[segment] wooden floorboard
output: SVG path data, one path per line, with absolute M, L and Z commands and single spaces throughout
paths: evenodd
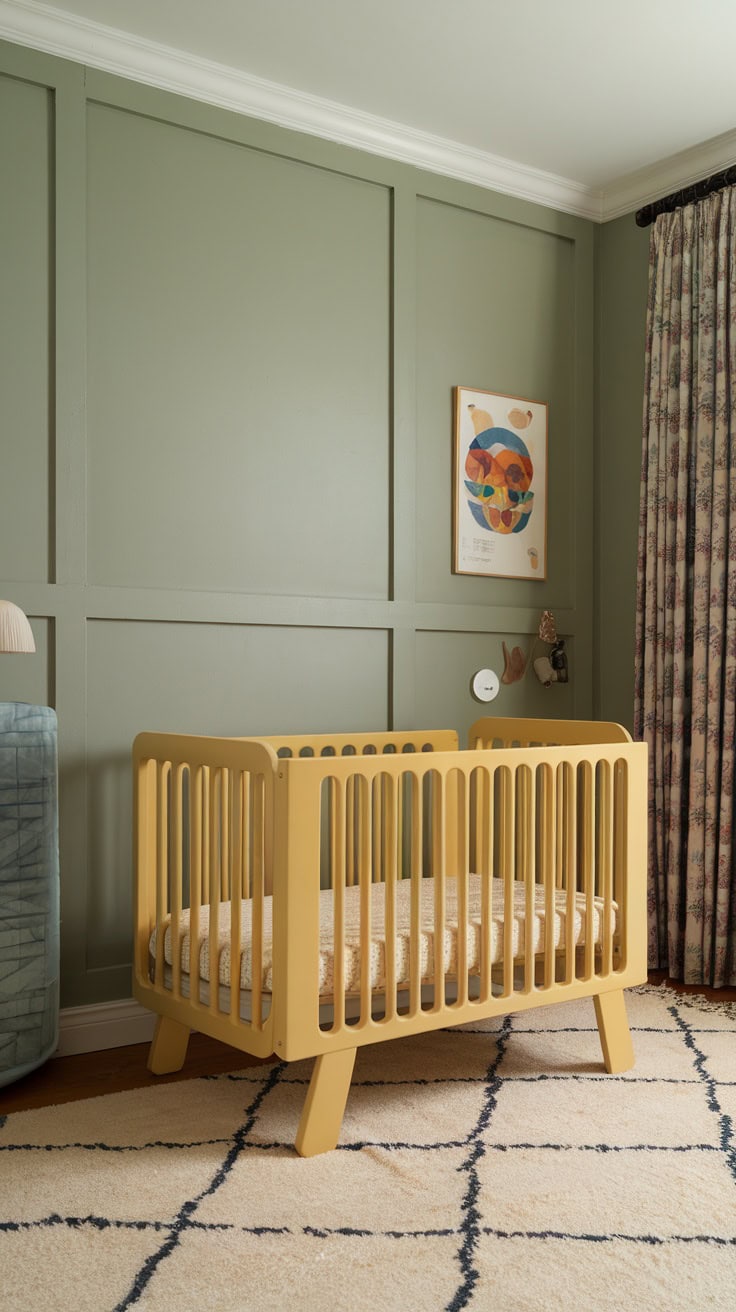
M 78 1055 L 55 1058 L 17 1082 L 0 1089 L 0 1115 L 133 1089 L 150 1087 L 179 1080 L 224 1073 L 259 1064 L 259 1060 L 197 1032 L 190 1037 L 187 1057 L 182 1071 L 162 1076 L 152 1075 L 147 1069 L 149 1043 L 137 1044 Z
M 709 1000 L 717 1002 L 736 1001 L 736 987 L 716 989 L 701 984 L 689 985 L 668 978 L 665 970 L 649 973 L 649 984 L 658 984 L 665 983 L 669 988 L 684 994 L 703 996 Z
M 148 1044 L 138 1044 L 79 1055 L 51 1059 L 42 1067 L 15 1083 L 0 1089 L 0 1115 L 139 1088 L 144 1088 L 189 1078 L 226 1073 L 262 1063 L 257 1059 L 201 1034 L 193 1034 L 190 1039 L 186 1062 L 181 1072 L 163 1076 L 154 1076 L 147 1069 Z M 700 985 L 687 986 L 667 979 L 665 971 L 650 973 L 649 982 L 653 984 L 666 983 L 677 992 L 704 995 L 712 1001 L 736 1001 L 736 988 L 716 990 Z

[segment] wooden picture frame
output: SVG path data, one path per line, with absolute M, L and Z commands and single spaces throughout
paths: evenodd
M 453 504 L 453 573 L 545 581 L 547 574 L 547 480 L 548 407 L 547 403 L 495 392 L 458 386 L 454 387 Z

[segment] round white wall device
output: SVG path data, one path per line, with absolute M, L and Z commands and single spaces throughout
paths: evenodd
M 485 703 L 492 701 L 498 694 L 500 687 L 499 678 L 493 670 L 487 669 L 482 669 L 475 673 L 471 681 L 471 691 L 473 696 L 477 701 Z

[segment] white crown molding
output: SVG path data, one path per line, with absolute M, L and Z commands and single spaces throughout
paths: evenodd
M 70 14 L 33 0 L 0 0 L 0 37 L 139 82 L 289 128 L 579 216 L 601 221 L 600 192 L 582 184 L 342 105 L 240 71 Z
M 727 133 L 625 176 L 599 189 L 336 103 L 326 100 L 80 17 L 33 0 L 0 0 L 0 38 L 203 102 L 302 132 L 597 222 L 605 222 L 625 214 L 736 161 L 736 132 Z
M 667 158 L 655 164 L 622 177 L 602 190 L 602 221 L 607 221 L 632 212 L 656 200 L 736 163 L 736 131 L 730 131 Z

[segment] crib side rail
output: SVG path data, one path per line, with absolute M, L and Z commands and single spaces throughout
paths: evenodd
M 618 743 L 632 741 L 629 732 L 622 726 L 614 722 L 507 717 L 481 717 L 473 723 L 469 731 L 468 746 L 472 749 L 484 749 L 496 747 L 516 747 Z
M 622 742 L 395 757 L 293 759 L 280 761 L 275 786 L 275 897 L 284 911 L 274 936 L 274 1007 L 283 1021 L 283 1055 L 291 1059 L 337 1046 L 374 1041 L 436 1025 L 465 1023 L 475 1016 L 621 988 L 646 979 L 646 746 Z M 333 950 L 332 1021 L 320 1030 L 320 899 L 324 939 L 325 895 L 329 901 Z M 327 822 L 331 893 L 320 892 L 319 871 Z M 401 907 L 410 920 L 401 945 L 397 929 Z M 345 915 L 349 903 L 352 917 L 359 907 L 359 930 Z M 531 930 L 536 921 L 544 925 L 541 944 Z M 380 956 L 379 985 L 375 972 L 376 951 Z M 471 896 L 480 900 L 471 915 Z
M 192 1012 L 204 1031 L 261 1056 L 272 1052 L 271 1017 L 262 995 L 264 907 L 271 880 L 272 853 L 273 779 L 278 760 L 271 746 L 260 741 L 145 733 L 134 742 L 135 926 L 134 992 L 140 1000 L 192 1027 Z M 251 976 L 251 1010 L 247 1023 L 241 1015 L 240 977 L 243 964 Z M 223 952 L 228 953 L 229 987 L 224 1004 L 221 988 Z M 199 969 L 204 955 L 209 963 L 209 978 L 203 987 Z M 151 970 L 150 942 L 155 930 L 155 956 Z
M 270 736 L 258 740 L 268 743 L 281 759 L 318 757 L 406 754 L 416 752 L 452 751 L 458 749 L 459 742 L 456 730 L 444 730 L 361 732 Z

